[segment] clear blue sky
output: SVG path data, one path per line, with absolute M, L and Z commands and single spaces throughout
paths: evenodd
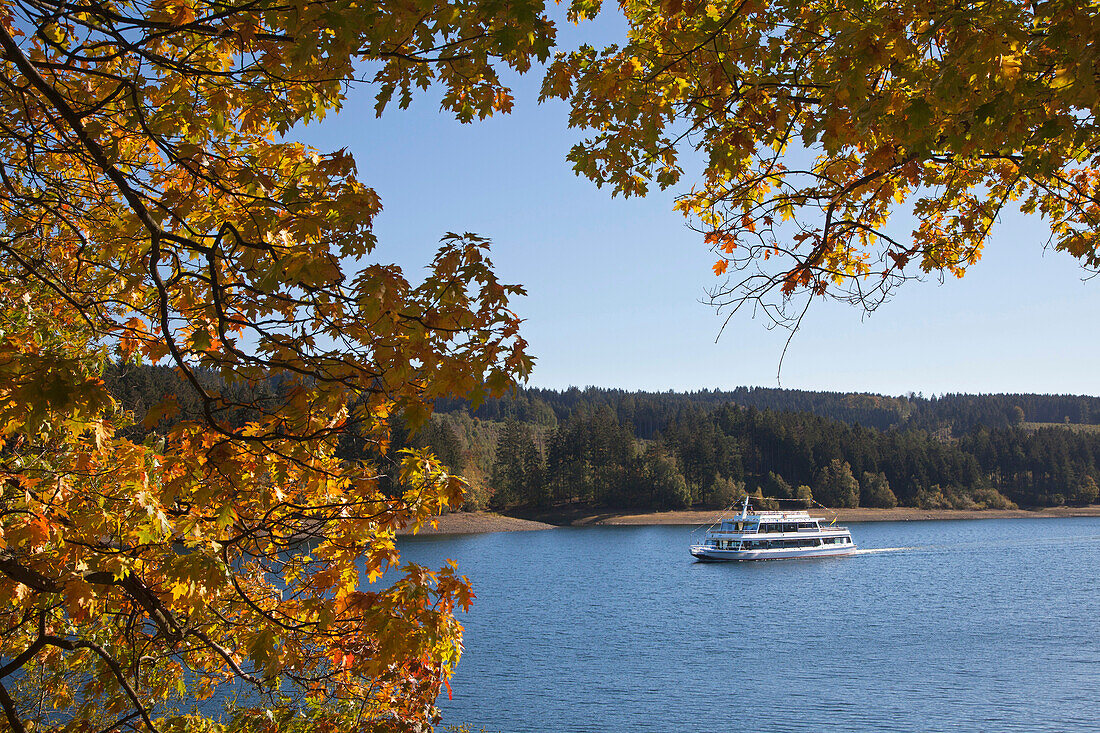
M 787 331 L 766 329 L 764 321 L 738 314 L 715 343 L 723 319 L 702 302 L 705 289 L 717 283 L 710 268 L 715 258 L 672 206 L 676 191 L 657 192 L 644 199 L 623 200 L 574 175 L 564 156 L 582 133 L 568 129 L 564 103 L 537 104 L 538 70 L 515 82 L 517 102 L 513 114 L 466 126 L 439 112 L 437 98 L 430 92 L 416 99 L 409 110 L 392 109 L 376 120 L 370 87 L 355 89 L 341 113 L 298 133 L 299 138 L 325 151 L 345 147 L 355 155 L 361 179 L 381 194 L 384 210 L 377 222 L 379 260 L 399 263 L 415 281 L 446 231 L 473 232 L 493 239 L 493 259 L 502 280 L 524 284 L 529 296 L 514 303 L 537 363 L 530 385 L 554 388 L 589 385 L 658 391 L 774 385 Z M 883 393 L 1016 392 L 1100 394 L 1100 346 L 1094 319 L 1100 311 L 1100 279 L 1084 282 L 1085 273 L 1069 255 L 1041 249 L 1048 236 L 1041 222 L 1013 214 L 1000 221 L 982 260 L 963 280 L 912 282 L 901 288 L 894 299 L 869 316 L 854 308 L 822 301 L 814 306 L 790 345 L 779 377 L 782 387 Z M 614 17 L 578 30 L 559 26 L 564 47 L 583 34 L 597 42 L 613 40 L 622 27 Z

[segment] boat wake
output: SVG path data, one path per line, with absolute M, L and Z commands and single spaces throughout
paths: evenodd
M 912 546 L 910 547 L 899 547 L 881 548 L 859 549 L 854 550 L 851 554 L 854 555 L 873 554 L 904 551 L 918 549 L 917 547 Z

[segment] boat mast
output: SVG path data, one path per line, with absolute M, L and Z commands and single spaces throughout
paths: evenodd
M 740 519 L 742 520 L 746 519 L 748 514 L 749 496 L 745 495 L 741 516 Z

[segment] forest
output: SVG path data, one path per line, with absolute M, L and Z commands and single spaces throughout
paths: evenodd
M 344 460 L 385 462 L 406 446 L 428 448 L 453 471 L 470 479 L 465 508 L 505 511 L 573 507 L 609 510 L 664 510 L 694 507 L 723 508 L 745 493 L 770 498 L 810 498 L 832 507 L 1006 508 L 1088 504 L 1097 500 L 1100 459 L 1100 398 L 1033 394 L 906 396 L 899 397 L 756 388 L 688 393 L 647 393 L 593 388 L 558 391 L 520 387 L 502 398 L 489 399 L 477 406 L 454 399 L 437 400 L 431 421 L 412 434 L 399 415 L 391 418 L 394 436 L 386 454 L 380 457 L 369 442 L 347 438 L 340 447 Z M 173 394 L 182 420 L 202 409 L 172 370 L 157 367 L 111 368 L 105 374 L 110 388 L 134 417 L 134 436 L 169 423 L 144 419 L 150 406 Z M 244 402 L 256 402 L 280 392 L 278 383 L 262 381 Z M 250 416 L 242 411 L 235 420 L 243 424 Z

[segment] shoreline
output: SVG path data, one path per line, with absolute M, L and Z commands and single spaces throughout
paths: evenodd
M 455 512 L 437 517 L 436 526 L 423 528 L 416 536 L 451 534 L 479 534 L 497 532 L 534 531 L 563 527 L 606 526 L 707 525 L 717 520 L 722 513 L 715 510 L 690 510 L 644 513 L 589 513 L 573 510 L 557 512 L 542 512 L 529 518 L 522 518 L 486 512 Z M 838 522 L 910 521 L 983 519 L 1100 517 L 1100 504 L 1081 507 L 1049 507 L 1040 509 L 986 510 L 921 509 L 913 507 L 901 507 L 890 509 L 856 508 L 835 510 Z M 410 532 L 401 536 L 413 536 Z
M 837 522 L 911 521 L 980 519 L 1100 517 L 1100 504 L 1081 507 L 1050 507 L 1038 509 L 989 509 L 979 510 L 923 509 L 912 507 L 899 507 L 891 509 L 855 508 L 820 511 L 828 518 L 835 512 Z M 709 524 L 717 520 L 722 511 L 684 510 L 643 514 L 614 514 L 595 516 L 585 520 L 571 522 L 575 526 L 602 525 L 688 525 Z M 726 515 L 731 516 L 737 512 L 730 510 Z
M 425 526 L 417 533 L 405 531 L 398 532 L 399 537 L 453 534 L 480 534 L 496 532 L 532 531 L 556 528 L 553 524 L 497 514 L 478 510 L 477 512 L 454 512 L 435 517 L 435 527 Z

